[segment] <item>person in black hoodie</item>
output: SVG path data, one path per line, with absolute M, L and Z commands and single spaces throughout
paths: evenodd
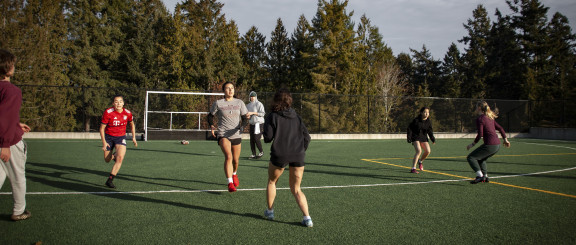
M 411 173 L 419 173 L 416 169 L 416 165 L 418 164 L 420 171 L 424 170 L 423 166 L 423 162 L 429 155 L 431 151 L 430 146 L 428 142 L 428 135 L 431 141 L 435 144 L 435 138 L 433 132 L 431 121 L 429 118 L 430 114 L 430 109 L 427 107 L 421 107 L 419 116 L 415 118 L 409 126 L 407 130 L 407 141 L 413 145 L 415 150 L 415 154 L 413 159 Z
M 291 106 L 293 101 L 290 92 L 286 89 L 280 89 L 274 96 L 274 100 L 271 109 L 272 113 L 268 114 L 265 120 L 263 134 L 265 143 L 272 143 L 270 151 L 270 160 L 268 170 L 267 201 L 267 210 L 265 210 L 265 217 L 270 220 L 274 220 L 274 212 L 273 208 L 276 195 L 276 184 L 279 178 L 282 174 L 286 166 L 289 166 L 289 182 L 291 191 L 303 214 L 303 219 L 301 223 L 305 226 L 309 227 L 313 226 L 312 220 L 309 214 L 307 200 L 300 187 L 304 171 L 305 163 L 305 154 L 311 139 L 307 129 L 300 117 Z

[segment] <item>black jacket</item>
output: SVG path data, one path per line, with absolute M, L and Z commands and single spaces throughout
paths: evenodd
M 428 142 L 428 137 L 429 135 L 431 141 L 435 143 L 435 138 L 433 132 L 432 124 L 430 119 L 425 120 L 421 120 L 421 117 L 416 117 L 409 126 L 407 130 L 407 141 L 410 143 L 414 141 L 427 142 Z
M 295 111 L 292 107 L 286 110 L 273 112 L 267 115 L 265 119 L 263 136 L 265 144 L 272 142 L 271 150 L 270 148 L 271 156 L 270 161 L 280 163 L 300 162 L 303 163 L 305 158 L 305 153 L 311 140 L 309 133 L 300 116 Z

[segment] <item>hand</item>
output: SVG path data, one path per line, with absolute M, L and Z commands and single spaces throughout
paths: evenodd
M 138 144 L 135 137 L 133 137 L 132 140 L 133 143 L 136 148 L 138 147 Z
M 106 149 L 110 147 L 108 143 L 104 143 L 106 144 L 103 144 L 103 148 L 101 149 L 105 152 L 109 150 Z
M 467 150 L 471 149 L 473 146 L 474 148 L 474 145 L 476 144 L 472 143 L 467 146 Z
M 26 133 L 31 131 L 31 128 L 27 125 L 23 123 L 19 123 L 21 128 L 22 128 L 22 130 Z
M 504 139 L 503 145 L 508 148 L 510 147 L 510 142 L 506 139 Z
M 7 148 L 1 148 L 0 157 L 1 160 L 6 163 L 10 160 L 11 154 L 10 148 L 9 147 Z
M 213 137 L 217 137 L 215 135 L 215 131 L 214 126 L 211 125 L 211 133 Z

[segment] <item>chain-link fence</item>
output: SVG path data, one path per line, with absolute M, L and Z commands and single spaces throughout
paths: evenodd
M 311 133 L 347 134 L 362 133 L 404 133 L 408 125 L 418 114 L 419 109 L 424 106 L 429 107 L 435 132 L 460 133 L 469 133 L 475 130 L 474 120 L 476 116 L 474 112 L 478 99 L 446 98 L 394 97 L 382 97 L 370 95 L 337 95 L 302 93 L 293 93 L 293 106 L 303 119 Z M 113 95 L 124 95 L 125 107 L 133 112 L 138 131 L 143 132 L 146 90 L 138 88 L 98 88 L 74 87 L 19 85 L 23 93 L 23 104 L 21 112 L 21 120 L 29 125 L 37 132 L 93 132 L 99 129 L 101 116 L 104 110 L 112 105 Z M 490 106 L 499 110 L 498 122 L 509 132 L 527 132 L 530 127 L 553 127 L 572 128 L 576 127 L 576 111 L 575 102 L 567 100 L 543 101 L 511 100 L 487 100 Z M 149 99 L 149 110 L 160 111 L 184 111 L 207 112 L 212 102 L 217 98 L 209 96 L 167 95 L 167 96 Z M 174 115 L 160 114 L 149 119 L 148 127 L 160 130 L 181 130 L 202 128 L 209 129 L 204 115 L 200 117 L 196 114 L 180 114 Z M 268 113 L 274 92 L 258 92 L 258 98 L 265 106 Z M 248 103 L 248 91 L 236 91 L 236 97 Z

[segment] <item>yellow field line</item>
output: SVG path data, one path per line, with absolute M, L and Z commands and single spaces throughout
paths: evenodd
M 492 157 L 510 157 L 529 156 L 541 156 L 570 155 L 576 155 L 576 153 L 552 153 L 548 154 L 531 154 L 511 155 L 496 155 Z M 453 156 L 451 157 L 429 157 L 426 159 L 450 159 L 461 158 L 465 158 L 468 156 Z M 413 157 L 409 157 L 411 158 L 383 158 L 371 159 L 372 160 L 398 160 L 409 159 L 413 159 Z M 363 159 L 361 160 L 369 161 L 370 159 Z M 398 166 L 400 165 L 395 165 Z
M 568 194 L 555 192 L 544 190 L 526 187 L 508 184 L 498 182 L 490 181 L 489 183 L 510 187 L 515 188 L 534 191 L 550 194 L 573 198 L 576 198 L 576 195 L 572 195 Z M 374 160 L 385 160 L 383 159 L 362 159 L 360 160 L 371 162 L 392 166 L 397 167 L 408 169 L 411 169 L 411 167 L 376 161 Z M 446 173 L 427 170 L 422 171 L 447 176 L 454 177 L 464 179 L 471 179 L 468 177 L 460 176 Z M 564 154 L 525 154 L 528 155 L 573 155 L 573 153 L 566 153 Z M 385 158 L 389 160 L 395 159 L 393 160 L 404 159 L 412 159 L 410 158 Z M 462 158 L 460 157 L 433 157 L 436 158 Z M 500 155 L 503 156 L 526 156 L 524 155 Z

